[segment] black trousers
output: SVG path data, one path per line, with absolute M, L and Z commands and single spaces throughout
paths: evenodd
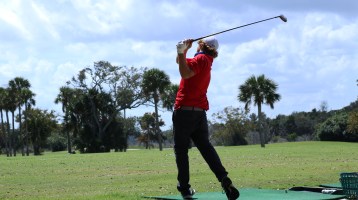
M 178 176 L 179 188 L 184 190 L 190 188 L 189 161 L 188 154 L 188 150 L 191 138 L 192 140 L 211 169 L 217 178 L 219 182 L 228 174 L 221 162 L 221 161 L 216 151 L 212 145 L 209 140 L 209 136 L 207 118 L 206 111 L 179 110 L 174 111 L 172 119 L 173 123 L 174 135 L 174 149 L 176 158 L 176 162 L 178 171 Z

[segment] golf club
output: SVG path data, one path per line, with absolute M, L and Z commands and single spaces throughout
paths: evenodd
M 278 15 L 280 16 L 277 16 L 270 18 L 258 21 L 251 23 L 236 27 L 230 29 L 215 33 L 205 36 L 192 40 L 194 41 L 192 42 L 196 41 L 212 36 L 220 34 L 226 32 L 236 29 L 251 25 L 262 22 L 276 18 L 280 18 L 283 22 L 287 22 L 287 18 L 283 15 Z

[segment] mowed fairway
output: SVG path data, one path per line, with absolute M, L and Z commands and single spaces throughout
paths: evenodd
M 176 194 L 176 168 L 174 154 L 172 149 L 168 149 L 161 152 L 157 149 L 152 150 L 131 150 L 124 153 L 80 154 L 70 155 L 64 152 L 54 153 L 47 152 L 42 156 L 34 156 L 24 157 L 20 156 L 8 158 L 3 155 L 0 158 L 0 199 L 123 199 L 130 200 L 141 199 L 141 196 L 163 195 Z M 339 172 L 345 172 L 358 171 L 358 143 L 328 142 L 297 142 L 290 143 L 268 144 L 265 149 L 257 145 L 233 147 L 216 147 L 218 152 L 232 179 L 239 188 L 259 188 L 284 189 L 296 186 L 315 186 L 325 183 L 339 183 Z M 193 148 L 190 152 L 191 174 L 191 184 L 198 192 L 211 191 L 221 191 L 221 187 L 205 163 L 197 149 Z

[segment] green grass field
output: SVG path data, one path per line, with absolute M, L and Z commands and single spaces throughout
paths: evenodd
M 64 152 L 54 153 L 47 152 L 42 156 L 37 157 L 33 156 L 25 157 L 20 156 L 8 158 L 3 155 L 0 158 L 0 199 L 121 199 L 132 200 L 139 199 L 143 196 L 163 195 L 176 194 L 176 168 L 173 150 L 168 149 L 161 152 L 157 149 L 152 150 L 131 150 L 125 153 L 83 154 L 68 154 Z M 233 147 L 220 147 L 216 148 L 235 185 L 240 188 L 255 188 L 284 189 L 296 186 L 316 186 L 320 184 L 339 182 L 339 172 L 347 172 L 358 171 L 358 143 L 324 142 L 298 142 L 296 143 L 288 143 L 270 144 L 263 148 L 257 145 Z M 197 150 L 194 148 L 190 150 L 191 176 L 191 184 L 198 192 L 215 191 L 221 191 L 221 187 Z

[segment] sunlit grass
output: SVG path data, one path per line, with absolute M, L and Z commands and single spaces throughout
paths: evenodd
M 47 152 L 42 156 L 37 157 L 33 156 L 27 157 L 20 156 L 8 158 L 4 156 L 0 156 L 0 199 L 121 199 L 132 200 L 139 199 L 145 195 L 161 195 L 176 194 L 176 168 L 173 150 L 167 149 L 161 152 L 157 149 L 152 150 L 135 150 L 124 153 L 80 154 L 68 154 L 64 152 L 54 153 Z M 239 188 L 263 188 L 282 189 L 297 186 L 316 186 L 323 183 L 332 183 L 339 182 L 339 172 L 358 171 L 358 143 L 322 142 L 301 142 L 299 143 L 291 143 L 269 144 L 266 148 L 262 148 L 257 145 L 236 147 L 220 147 L 216 148 L 230 176 Z M 197 150 L 193 147 L 190 151 L 191 175 L 191 183 L 197 191 L 221 191 L 220 185 Z

